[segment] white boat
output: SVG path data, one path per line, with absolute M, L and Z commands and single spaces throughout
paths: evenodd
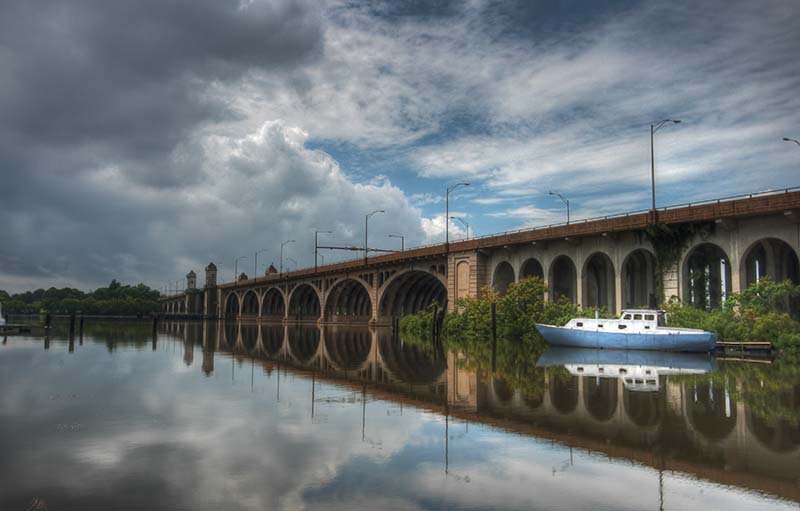
M 698 329 L 678 328 L 668 327 L 666 313 L 660 310 L 636 309 L 623 310 L 620 319 L 584 318 L 574 318 L 562 327 L 553 325 L 536 324 L 536 328 L 548 343 L 555 346 L 569 346 L 587 348 L 653 350 L 697 352 L 707 352 L 714 349 L 718 335 Z

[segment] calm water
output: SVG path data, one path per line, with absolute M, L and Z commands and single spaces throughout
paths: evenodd
M 547 352 L 540 358 L 520 350 L 500 350 L 494 374 L 484 348 L 449 351 L 392 339 L 388 331 L 352 328 L 326 329 L 273 325 L 202 323 L 165 323 L 153 343 L 149 324 L 88 323 L 83 340 L 70 343 L 57 330 L 49 343 L 39 337 L 10 337 L 0 348 L 0 509 L 86 510 L 91 509 L 582 509 L 797 509 L 800 498 L 800 375 L 792 365 L 720 362 L 705 356 L 658 356 L 639 360 L 623 354 L 564 351 Z

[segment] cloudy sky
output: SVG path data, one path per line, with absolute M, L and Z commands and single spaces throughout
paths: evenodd
M 338 0 L 145 0 L 126 2 L 4 0 L 0 8 L 0 288 L 12 290 L 69 285 L 88 289 L 116 278 L 128 283 L 144 282 L 157 288 L 215 260 L 225 281 L 232 279 L 234 258 L 247 255 L 241 266 L 251 276 L 254 250 L 268 249 L 259 262 L 277 262 L 281 240 L 297 239 L 285 252 L 302 267 L 313 264 L 313 229 L 332 230 L 335 244 L 363 244 L 364 214 L 376 208 L 387 212 L 370 220 L 370 246 L 398 248 L 388 234 L 406 235 L 406 247 L 440 240 L 444 230 L 444 188 L 461 180 L 473 183 L 452 196 L 450 213 L 465 217 L 477 235 L 563 220 L 563 205 L 548 194 L 550 188 L 570 197 L 574 218 L 649 207 L 649 123 L 668 117 L 683 120 L 657 133 L 656 150 L 659 205 L 800 185 L 800 148 L 780 138 L 800 138 L 800 36 L 800 3 L 793 0 L 683 2 L 589 1 L 393 1 L 385 3 Z M 326 263 L 354 255 L 327 253 Z M 454 237 L 464 236 L 463 227 L 452 225 Z

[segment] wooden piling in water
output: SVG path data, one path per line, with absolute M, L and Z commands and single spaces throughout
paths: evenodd
M 497 346 L 496 309 L 496 303 L 492 301 L 491 308 L 491 318 L 492 340 L 492 371 L 494 372 L 496 369 L 496 350 Z

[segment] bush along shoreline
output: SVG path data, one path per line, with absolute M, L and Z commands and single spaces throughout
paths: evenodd
M 481 296 L 458 299 L 455 312 L 445 314 L 441 331 L 445 344 L 461 350 L 473 345 L 488 345 L 491 338 L 491 315 L 492 303 L 496 306 L 498 339 L 524 345 L 536 351 L 542 351 L 547 345 L 535 329 L 536 322 L 561 326 L 576 317 L 592 317 L 597 313 L 602 317 L 611 317 L 606 309 L 582 309 L 565 298 L 553 301 L 545 299 L 548 289 L 540 277 L 532 277 L 510 285 L 505 295 L 501 296 L 491 288 L 482 289 Z M 739 293 L 730 293 L 721 308 L 710 310 L 698 309 L 673 299 L 661 307 L 667 311 L 670 326 L 702 329 L 718 334 L 722 341 L 771 341 L 773 346 L 785 354 L 800 356 L 800 322 L 798 318 L 800 299 L 800 286 L 787 281 L 777 283 L 765 277 Z M 407 338 L 426 339 L 430 337 L 436 309 L 432 308 L 400 319 L 400 334 Z

